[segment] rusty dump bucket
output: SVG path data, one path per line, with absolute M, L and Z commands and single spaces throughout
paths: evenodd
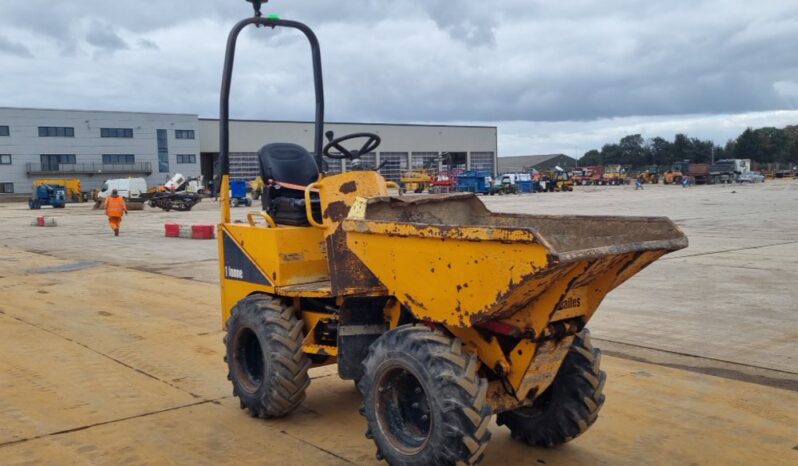
M 551 321 L 580 318 L 586 322 L 609 291 L 666 253 L 687 247 L 687 238 L 669 219 L 662 217 L 560 216 L 491 213 L 474 194 L 452 194 L 411 198 L 385 197 L 358 200 L 343 223 L 348 246 L 385 287 L 418 317 L 457 327 L 467 327 L 499 319 L 524 331 L 542 332 Z

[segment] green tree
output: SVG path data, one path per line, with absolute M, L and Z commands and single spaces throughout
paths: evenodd
M 759 141 L 759 139 L 754 131 L 749 127 L 737 138 L 734 149 L 734 154 L 735 158 L 744 159 L 752 159 L 758 161 L 762 161 L 762 153 Z
M 643 147 L 644 141 L 640 134 L 635 134 L 631 135 L 628 135 L 622 138 L 618 146 L 620 159 L 619 163 L 624 165 L 641 166 L 647 163 L 644 146 Z
M 601 165 L 601 154 L 597 149 L 592 149 L 584 154 L 579 160 L 579 166 L 584 166 Z
M 650 155 L 649 163 L 657 165 L 661 167 L 668 167 L 673 164 L 674 160 L 671 143 L 665 139 L 660 137 L 654 137 L 648 144 L 648 151 Z

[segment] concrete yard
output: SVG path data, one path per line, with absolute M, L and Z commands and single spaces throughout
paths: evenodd
M 373 443 L 364 437 L 365 421 L 357 414 L 361 398 L 350 382 L 339 380 L 333 367 L 314 369 L 307 400 L 297 412 L 284 419 L 263 422 L 241 412 L 225 375 L 219 302 L 216 242 L 163 237 L 163 223 L 216 223 L 218 204 L 206 199 L 191 212 L 134 211 L 124 219 L 121 237 L 113 237 L 101 212 L 86 205 L 68 205 L 66 209 L 31 211 L 21 202 L 0 205 L 0 464 L 377 464 Z M 670 216 L 687 234 L 691 246 L 661 259 L 607 296 L 590 326 L 595 344 L 603 349 L 607 400 L 596 424 L 582 437 L 556 449 L 528 448 L 512 440 L 507 429 L 492 425 L 493 438 L 482 464 L 798 464 L 798 181 L 777 180 L 758 185 L 678 187 L 578 187 L 575 192 L 482 198 L 495 211 L 527 213 Z M 29 223 L 37 215 L 55 216 L 60 226 L 52 228 L 31 227 Z M 234 209 L 236 218 L 243 219 L 247 208 Z

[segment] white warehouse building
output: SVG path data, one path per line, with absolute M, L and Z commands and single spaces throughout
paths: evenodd
M 173 174 L 180 173 L 188 177 L 203 176 L 205 182 L 210 180 L 219 151 L 219 121 L 187 114 L 14 108 L 0 107 L 0 197 L 31 193 L 33 180 L 40 178 L 80 178 L 83 191 L 98 188 L 105 179 L 143 176 L 151 186 L 161 184 Z M 332 130 L 337 137 L 360 131 L 377 133 L 383 141 L 376 152 L 364 155 L 362 163 L 367 166 L 382 166 L 381 173 L 389 179 L 398 180 L 401 171 L 408 168 L 455 168 L 497 172 L 497 127 L 485 126 L 390 124 L 325 123 L 325 131 Z M 312 151 L 313 123 L 307 122 L 232 120 L 230 130 L 231 178 L 251 179 L 258 174 L 257 152 L 263 145 L 273 142 L 294 142 Z M 351 168 L 347 163 L 328 159 L 325 171 L 338 172 Z M 447 167 L 442 167 L 442 160 L 447 160 Z

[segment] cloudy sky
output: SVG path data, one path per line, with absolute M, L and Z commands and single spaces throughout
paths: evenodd
M 670 0 L 666 1 L 608 0 L 272 0 L 263 11 L 308 23 L 321 39 L 328 121 L 477 123 L 498 125 L 500 155 L 559 152 L 577 155 L 634 131 L 649 137 L 683 132 L 722 143 L 748 126 L 798 124 L 798 1 Z M 0 106 L 185 112 L 211 117 L 218 116 L 218 95 L 224 44 L 230 25 L 252 12 L 244 0 L 143 0 L 120 2 L 104 0 L 1 0 L 0 5 Z M 293 31 L 252 30 L 241 38 L 230 113 L 236 118 L 309 119 L 314 108 L 307 43 Z

